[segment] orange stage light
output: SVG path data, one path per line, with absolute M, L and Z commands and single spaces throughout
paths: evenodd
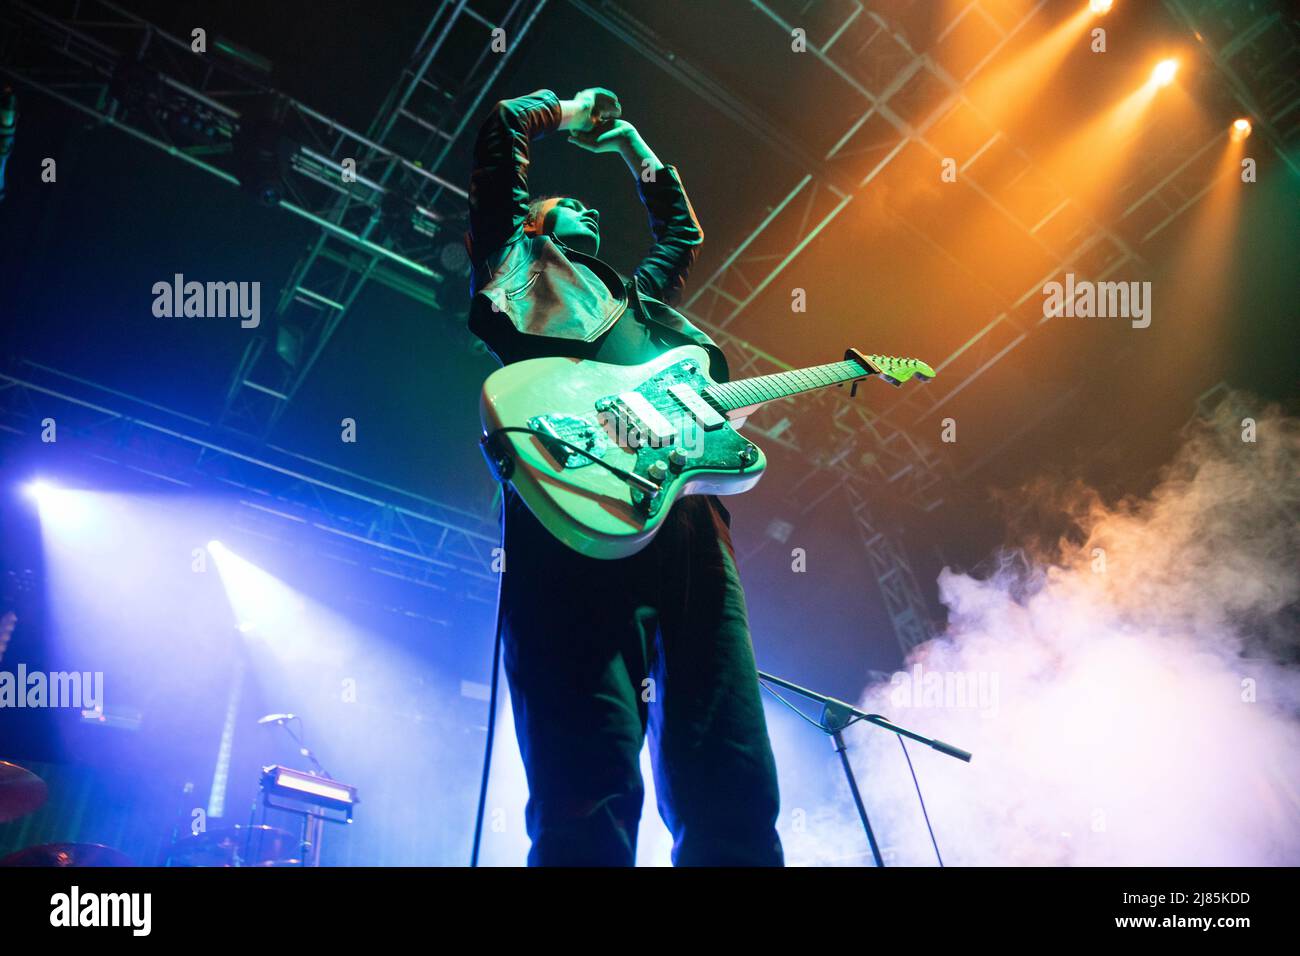
M 1041 92 L 1058 73 L 1062 63 L 1086 33 L 1092 19 L 1088 7 L 1083 6 L 1073 15 L 1047 30 L 1012 56 L 993 66 L 966 87 L 965 94 L 968 101 L 990 125 L 999 125 L 1024 112 L 1027 103 Z
M 1113 5 L 1113 0 L 1090 0 L 1089 7 L 1092 13 L 1099 15 L 1103 15 L 1109 12 Z
M 1170 85 L 1173 81 L 1178 69 L 1178 60 L 1170 58 L 1159 62 L 1152 73 L 1151 82 L 1155 87 L 1164 87 Z
M 1239 118 L 1232 123 L 1230 136 L 1233 142 L 1239 142 L 1250 136 L 1252 129 L 1252 125 L 1249 119 L 1243 118 Z

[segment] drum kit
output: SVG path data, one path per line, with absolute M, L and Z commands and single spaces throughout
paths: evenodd
M 0 866 L 82 867 L 86 866 L 109 867 L 134 865 L 128 856 L 112 848 L 96 844 L 60 843 L 29 847 L 0 859 Z M 6 823 L 20 818 L 37 810 L 45 803 L 48 796 L 47 784 L 36 774 L 11 762 L 0 761 L 0 823 Z
M 302 866 L 298 839 L 285 829 L 264 825 L 237 825 L 191 835 L 175 842 L 169 854 L 166 865 L 176 867 L 234 867 L 239 866 L 272 867 Z
M 357 799 L 355 788 L 278 765 L 263 769 L 262 785 L 264 808 L 294 812 L 303 818 L 302 831 L 297 834 L 265 823 L 230 826 L 194 833 L 173 841 L 162 864 L 171 867 L 287 867 L 318 866 L 324 822 L 350 823 Z M 57 843 L 27 847 L 0 859 L 0 866 L 81 867 L 129 867 L 137 864 L 123 852 L 101 844 Z M 16 820 L 38 810 L 48 799 L 48 787 L 39 775 L 16 764 L 0 760 L 0 824 Z
M 165 865 L 176 867 L 270 867 L 303 866 L 298 837 L 284 829 L 265 825 L 246 826 L 236 825 L 190 835 L 176 841 L 168 853 Z M 0 858 L 0 866 L 73 867 L 129 867 L 137 864 L 130 857 L 118 850 L 101 844 L 54 843 L 28 847 Z M 39 775 L 14 763 L 0 761 L 0 823 L 11 822 L 38 810 L 48 799 L 48 787 Z

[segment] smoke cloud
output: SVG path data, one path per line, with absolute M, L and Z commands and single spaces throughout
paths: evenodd
M 1030 490 L 1070 519 L 1071 532 L 1049 549 L 1029 548 L 1004 555 L 996 571 L 982 578 L 945 569 L 938 582 L 950 619 L 945 633 L 914 650 L 904 671 L 864 692 L 860 707 L 974 752 L 969 766 L 914 744 L 909 749 L 946 865 L 1295 865 L 1300 863 L 1300 694 L 1296 602 L 1300 595 L 1300 478 L 1300 422 L 1233 394 L 1210 421 L 1198 421 L 1150 494 L 1108 505 L 1086 488 Z M 934 865 L 935 856 L 903 753 L 895 736 L 866 726 L 853 729 L 850 746 L 876 833 L 895 864 Z M 842 851 L 846 820 L 857 821 L 845 789 L 835 819 L 822 822 Z

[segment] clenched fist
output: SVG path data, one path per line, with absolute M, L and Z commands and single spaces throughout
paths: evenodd
M 598 125 L 621 117 L 622 109 L 617 97 L 612 91 L 598 86 L 580 91 L 570 100 L 561 101 L 561 128 L 582 131 L 590 131 Z

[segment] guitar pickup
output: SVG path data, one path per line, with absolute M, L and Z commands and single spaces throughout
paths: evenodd
M 615 409 L 629 443 L 659 447 L 674 442 L 678 429 L 640 393 L 633 391 L 618 394 L 615 400 Z
M 726 419 L 711 406 L 687 383 L 679 383 L 669 386 L 668 390 L 695 419 L 705 431 L 711 431 L 721 427 L 726 423 Z

